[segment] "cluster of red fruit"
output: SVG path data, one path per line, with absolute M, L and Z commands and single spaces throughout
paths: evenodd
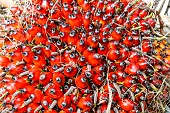
M 169 71 L 170 57 L 168 45 L 161 42 L 154 41 L 154 39 L 147 39 L 147 37 L 153 37 L 156 35 L 152 31 L 156 23 L 156 19 L 152 16 L 153 12 L 147 8 L 145 3 L 139 0 L 51 0 L 31 0 L 23 6 L 12 7 L 11 10 L 12 17 L 3 19 L 2 27 L 9 32 L 0 41 L 1 52 L 0 59 L 0 89 L 1 113 L 5 113 L 11 111 L 15 113 L 35 113 L 39 112 L 48 113 L 89 113 L 93 112 L 100 113 L 137 113 L 145 111 L 154 95 L 148 97 L 149 92 L 156 92 L 162 83 L 162 79 L 159 74 L 167 74 Z M 164 49 L 160 49 L 161 43 Z M 165 66 L 163 62 L 167 64 Z

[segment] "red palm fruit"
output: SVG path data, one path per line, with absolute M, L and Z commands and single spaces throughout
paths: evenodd
M 116 21 L 116 23 L 122 25 L 123 23 L 125 14 L 123 13 L 115 17 Z
M 99 42 L 97 37 L 95 36 L 90 36 L 87 38 L 87 42 L 88 46 L 92 47 L 93 48 L 97 48 L 99 44 L 97 43 Z
M 146 9 L 142 9 L 144 10 L 140 10 L 139 15 L 140 18 L 143 18 L 147 16 L 148 14 L 148 10 Z
M 123 24 L 127 30 L 130 30 L 131 26 L 130 19 L 128 17 L 125 22 Z
M 91 98 L 89 97 L 82 97 L 79 101 L 77 105 L 77 106 L 85 111 L 90 111 L 90 110 L 93 106 L 93 102 Z
M 36 47 L 38 48 L 33 49 L 33 52 L 37 55 L 45 56 L 45 54 L 43 50 L 43 48 L 38 47 L 40 48 Z
M 49 14 L 50 18 L 56 20 L 54 19 L 58 19 L 62 18 L 62 14 L 60 10 L 56 8 L 52 9 L 49 11 Z
M 76 75 L 78 71 L 76 67 L 69 65 L 71 66 L 66 66 L 64 69 L 64 75 L 70 78 L 72 78 Z
M 119 113 L 128 113 L 124 110 L 119 110 Z
M 44 113 L 58 113 L 56 110 L 52 109 L 47 109 L 49 110 L 45 110 Z
M 51 57 L 51 53 L 54 52 L 58 51 L 57 50 L 56 46 L 54 44 L 50 43 L 49 44 L 48 43 L 44 49 L 43 47 L 43 52 L 44 52 L 47 58 Z
M 117 70 L 115 71 L 116 77 L 118 82 L 122 82 L 125 78 L 127 76 L 125 72 L 121 70 Z
M 5 86 L 8 93 L 12 94 L 16 92 L 14 91 L 16 91 L 20 88 L 15 82 L 11 81 L 10 80 L 7 84 L 6 82 L 6 86 Z
M 149 27 L 149 23 L 145 20 L 140 20 L 140 24 L 142 32 L 143 30 L 147 30 Z
M 22 46 L 22 49 L 20 49 L 24 52 L 25 51 L 27 51 L 27 52 L 32 50 L 32 47 L 27 45 Z
M 62 110 L 58 113 L 68 113 L 66 111 Z
M 138 82 L 140 83 L 144 83 L 146 80 L 146 78 L 142 75 L 138 74 Z
M 143 40 L 142 45 L 142 51 L 145 52 L 151 52 L 152 45 L 150 41 L 148 40 Z
M 95 13 L 94 11 L 93 18 L 94 23 L 95 22 L 99 22 L 99 20 L 101 24 L 102 20 L 102 17 L 101 10 L 99 9 L 97 9 Z
M 59 4 L 55 4 L 55 0 L 48 1 L 50 2 L 50 9 L 55 8 L 53 9 L 58 8 L 59 8 Z M 61 0 L 58 0 L 59 3 L 61 3 Z
M 95 1 L 91 2 L 91 5 L 94 6 L 98 6 L 97 9 L 102 10 L 103 9 L 105 4 L 104 5 L 104 1 L 99 1 L 101 2 Z
M 87 57 L 88 63 L 92 66 L 96 66 L 100 64 L 101 62 L 101 56 L 97 53 L 93 53 L 91 54 Z
M 51 100 L 53 99 L 48 96 L 44 96 L 42 100 L 41 101 L 41 105 L 42 105 L 44 109 L 48 110 L 50 105 L 51 105 L 53 101 Z
M 77 64 L 79 64 L 79 66 L 85 66 L 87 61 L 86 62 L 86 58 L 84 56 L 80 56 L 77 61 Z
M 145 70 L 147 68 L 148 64 L 147 65 L 148 58 L 144 57 L 141 57 L 137 63 L 138 67 L 139 65 L 140 70 Z
M 111 25 L 107 24 L 102 27 L 101 28 L 100 36 L 102 37 L 99 37 L 99 38 L 101 42 L 101 39 L 108 36 L 107 33 L 109 32 Z
M 16 6 L 12 6 L 14 7 L 11 7 L 10 11 L 13 15 L 18 16 L 21 14 L 22 14 L 22 9 L 21 11 L 20 7 Z
M 114 50 L 113 48 L 109 50 L 107 54 L 108 59 L 112 61 L 118 59 L 119 58 L 119 54 L 120 54 L 119 50 L 115 49 Z
M 36 103 L 32 103 L 30 104 L 29 104 L 26 111 L 28 112 L 26 113 L 34 113 L 35 109 L 40 105 Z
M 21 52 L 22 51 L 22 47 L 18 47 L 16 48 L 12 48 L 9 50 L 8 51 L 10 55 L 10 52 Z
M 76 44 L 79 39 L 78 35 L 75 30 L 71 30 L 69 36 L 67 38 L 67 44 L 72 45 L 76 45 Z
M 148 18 L 147 21 L 151 27 L 155 27 L 156 21 L 158 21 L 154 18 Z
M 82 18 L 84 28 L 87 30 L 91 22 L 90 17 L 90 12 L 86 12 L 86 13 Z
M 69 20 L 68 20 L 70 25 L 72 29 L 79 28 L 80 28 L 80 27 L 82 24 L 82 22 L 77 15 L 73 14 L 72 14 L 70 15 L 69 16 Z
M 32 36 L 36 36 L 38 34 L 36 33 L 41 33 L 42 29 L 39 27 L 35 25 L 29 25 L 28 28 L 28 33 Z
M 23 51 L 22 54 L 23 59 L 26 63 L 30 63 L 30 65 L 33 61 L 33 59 L 34 53 L 31 51 Z
M 10 59 L 8 57 L 4 56 L 0 56 L 0 67 L 7 67 L 10 62 Z
M 127 59 L 131 62 L 138 62 L 139 58 L 140 58 L 140 54 L 134 51 L 129 51 L 129 57 L 128 58 L 130 59 Z
M 68 23 L 61 23 L 63 24 L 59 25 L 60 32 L 69 33 L 71 29 Z
M 58 101 L 58 107 L 61 109 L 65 109 L 70 107 L 71 103 L 71 101 L 70 96 L 62 96 Z
M 46 85 L 51 81 L 52 77 L 52 73 L 50 72 L 42 72 L 40 75 L 39 79 L 39 83 L 45 86 Z
M 132 87 L 130 89 L 133 93 L 136 92 L 137 88 L 138 90 L 138 86 L 139 85 L 136 84 L 132 85 Z
M 24 113 L 26 111 L 27 107 L 25 106 L 26 107 L 21 107 L 23 102 L 24 102 L 25 98 L 22 96 L 18 96 L 14 99 L 14 104 L 13 102 L 14 106 L 12 107 L 16 109 L 15 113 L 16 112 L 20 112 Z
M 109 71 L 109 72 L 113 72 L 117 70 L 116 64 L 113 62 L 111 64 L 110 62 Z
M 121 101 L 122 100 L 122 96 L 121 98 L 120 96 L 117 91 L 114 95 L 113 99 L 117 102 Z
M 133 39 L 132 36 L 126 36 L 123 40 L 123 44 L 127 46 L 127 47 L 131 47 L 133 43 Z
M 78 105 L 76 104 L 80 101 L 78 100 L 82 98 L 82 94 L 80 93 L 76 94 L 70 94 L 71 102 L 72 103 L 76 105 Z
M 100 64 L 100 65 L 93 67 L 93 71 L 96 73 L 101 73 L 105 71 L 105 67 L 104 64 Z
M 29 97 L 31 94 L 35 89 L 35 87 L 30 86 L 32 85 L 28 85 L 24 87 L 21 87 L 24 95 L 23 94 L 24 98 L 29 98 Z M 17 91 L 17 90 L 16 89 L 16 91 Z
M 113 40 L 118 41 L 120 41 L 122 38 L 122 34 L 120 33 L 122 33 L 121 29 L 117 28 L 115 28 L 115 30 L 110 34 L 113 39 Z
M 144 101 L 145 99 L 145 97 L 143 96 L 145 96 L 143 92 L 139 92 L 139 93 L 135 95 L 135 100 L 138 101 Z
M 63 110 L 67 113 L 71 113 L 76 112 L 77 108 L 75 107 L 77 106 L 71 103 L 70 107 L 69 107 Z
M 51 66 L 57 65 L 55 66 L 59 65 L 64 62 L 64 60 L 63 56 L 57 55 L 55 56 L 51 56 L 50 61 Z
M 24 65 L 17 65 L 17 63 L 15 62 L 11 62 L 8 67 L 8 69 L 9 73 L 16 76 L 23 72 Z
M 77 0 L 78 5 L 84 4 L 82 3 L 85 2 L 85 0 Z
M 63 88 L 63 93 L 66 93 L 68 91 L 72 84 L 68 83 L 64 85 Z
M 93 81 L 97 86 L 101 85 L 103 82 L 104 78 L 102 74 L 98 73 L 96 74 L 94 74 Z
M 16 79 L 16 83 L 19 85 L 21 85 L 19 86 L 23 88 L 29 85 L 28 81 L 27 83 L 27 78 L 29 77 L 25 76 L 22 76 L 24 77 L 17 77 Z
M 35 4 L 41 4 L 42 2 L 42 0 L 30 0 Z
M 81 38 L 81 39 L 77 41 L 76 46 L 76 50 L 82 54 L 85 50 L 86 48 L 86 40 L 83 38 Z
M 94 49 L 91 47 L 87 47 L 85 51 L 84 49 L 83 56 L 85 56 L 85 58 L 88 58 L 89 55 L 93 53 L 94 53 Z
M 14 61 L 22 61 L 22 55 L 21 51 L 11 51 L 13 52 L 9 52 L 10 59 Z
M 34 38 L 35 44 L 44 44 L 45 45 L 47 41 L 47 39 L 46 35 L 41 33 L 42 32 L 38 32 Z
M 84 76 L 86 75 L 80 75 L 76 77 L 75 80 L 75 84 L 78 88 L 82 89 L 87 87 L 88 85 L 88 81 L 86 77 Z
M 126 111 L 130 111 L 134 109 L 134 102 L 133 102 L 129 99 L 124 99 L 120 101 L 119 100 L 119 104 L 122 109 Z
M 34 65 L 40 67 L 41 68 L 45 67 L 46 63 L 46 61 L 44 57 L 45 56 L 38 55 L 34 55 L 33 57 L 33 61 Z
M 51 33 L 56 36 L 60 35 L 58 33 L 58 29 L 57 31 L 56 25 L 54 20 L 48 20 L 46 24 L 44 24 L 44 27 L 48 29 L 46 30 Z M 41 32 L 44 34 L 46 32 Z M 55 34 L 56 34 L 57 35 L 55 35 Z
M 47 34 L 48 33 L 49 35 L 51 28 L 52 30 L 52 26 L 48 25 L 49 24 L 44 24 L 42 27 L 42 28 L 41 32 L 37 32 L 43 34 Z M 37 35 L 36 33 L 35 37 Z
M 106 84 L 103 86 L 104 92 L 109 92 L 108 84 Z M 115 89 L 113 84 L 109 84 L 111 90 L 114 91 Z
M 2 48 L 4 45 L 5 39 L 4 38 L 0 38 L 0 48 Z M 3 50 L 0 50 L 0 51 L 1 52 Z
M 53 81 L 54 85 L 60 86 L 60 87 L 64 85 L 65 83 L 65 79 L 64 75 L 60 72 L 54 72 L 53 75 Z
M 24 41 L 24 36 L 22 32 L 20 31 L 19 31 L 14 30 L 10 32 L 10 35 L 14 40 L 22 42 Z
M 120 48 L 119 51 L 121 56 L 120 59 L 122 60 L 126 60 L 129 54 L 129 48 L 123 47 L 125 48 Z
M 124 86 L 129 88 L 130 87 L 135 83 L 135 80 L 131 77 L 133 76 L 128 76 L 124 79 L 123 84 Z
M 41 7 L 45 9 L 45 10 L 49 10 L 50 6 L 50 4 L 49 0 L 42 0 Z
M 106 112 L 107 108 L 107 104 L 102 104 L 100 107 L 100 112 L 102 113 Z
M 106 56 L 108 51 L 107 47 L 106 47 L 102 45 L 97 49 L 97 52 L 101 55 L 102 55 Z
M 39 81 L 40 74 L 41 72 L 41 68 L 35 66 L 33 67 L 29 70 L 29 74 L 27 75 L 28 77 L 28 79 L 35 81 Z
M 110 72 L 108 76 L 109 80 L 114 81 L 117 79 L 117 75 L 113 72 Z
M 48 18 L 46 16 L 42 14 L 41 13 L 38 17 L 36 22 L 38 22 L 36 23 L 42 26 L 46 24 Z
M 81 8 L 82 8 L 84 12 L 88 12 L 86 11 L 91 10 L 91 6 L 89 1 L 82 0 L 84 1 L 84 2 L 80 4 L 79 4 Z
M 106 48 L 109 42 L 112 42 L 107 40 L 109 39 L 107 34 L 106 33 L 108 32 L 104 31 L 102 32 L 104 33 L 100 34 L 99 39 L 99 46 L 101 43 L 102 46 L 100 47 L 104 46 Z M 108 48 L 107 47 L 107 49 L 108 49 Z
M 103 92 L 98 94 L 98 99 L 100 100 L 104 100 L 103 104 L 107 104 L 107 101 L 109 97 L 108 92 Z
M 65 56 L 65 62 L 67 63 L 71 63 L 69 62 L 73 63 L 76 63 L 78 58 L 78 57 L 77 53 L 73 52 L 69 53 L 67 53 L 69 54 Z
M 54 99 L 59 99 L 63 94 L 63 93 L 60 87 L 55 85 L 50 86 L 45 92 L 45 96 L 46 95 Z
M 108 3 L 106 6 L 106 11 L 105 9 L 106 13 L 107 14 L 112 14 L 112 16 L 115 12 L 114 3 L 110 2 L 112 3 Z
M 36 103 L 40 103 L 44 96 L 43 92 L 39 89 L 35 89 L 31 95 L 29 96 L 33 97 L 33 101 Z
M 57 40 L 55 45 L 57 49 L 62 49 L 63 47 L 61 40 Z
M 81 94 L 91 94 L 91 90 L 90 92 L 91 88 L 89 84 L 86 88 L 82 89 L 80 89 Z
M 70 4 L 74 1 L 72 0 L 62 0 L 62 3 L 64 3 Z
M 132 75 L 136 75 L 137 73 L 138 70 L 139 72 L 139 66 L 136 64 L 132 62 L 127 66 L 126 67 L 124 71 L 128 74 Z

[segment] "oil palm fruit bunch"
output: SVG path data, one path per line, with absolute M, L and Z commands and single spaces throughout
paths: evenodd
M 158 97 L 165 100 L 169 97 L 168 84 L 164 78 L 169 78 L 170 56 L 170 47 L 166 40 L 158 40 L 158 36 L 164 36 L 155 30 L 155 25 L 157 21 L 157 16 L 155 12 L 148 8 L 147 4 L 139 0 L 28 0 L 24 5 L 20 4 L 10 8 L 10 17 L 1 18 L 1 32 L 4 32 L 0 39 L 0 93 L 1 113 L 5 113 L 9 112 L 16 113 L 101 113 L 131 113 L 150 112 L 154 111 L 158 102 Z

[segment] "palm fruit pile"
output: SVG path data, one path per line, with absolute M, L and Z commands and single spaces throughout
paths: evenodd
M 170 74 L 170 45 L 161 37 L 165 37 L 155 29 L 155 25 L 158 20 L 156 13 L 148 7 L 146 3 L 139 0 L 28 0 L 23 5 L 19 4 L 10 8 L 10 15 L 1 19 L 0 58 L 0 95 L 1 113 L 90 113 L 136 113 L 153 112 L 159 108 L 158 104 L 161 100 L 169 98 L 169 85 L 166 80 Z

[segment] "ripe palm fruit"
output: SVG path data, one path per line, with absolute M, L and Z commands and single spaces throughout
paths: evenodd
M 160 34 L 155 31 L 155 26 L 157 22 L 157 14 L 148 8 L 145 2 L 141 0 L 53 0 L 30 0 L 21 6 L 18 4 L 10 8 L 11 14 L 1 18 L 0 31 L 0 99 L 1 107 L 0 112 L 3 113 L 11 112 L 16 113 L 36 113 L 40 112 L 49 113 L 73 113 L 80 112 L 84 113 L 99 112 L 105 112 L 110 111 L 111 113 L 115 112 L 126 113 L 145 112 L 145 110 L 152 113 L 161 100 L 166 100 L 169 94 L 167 82 L 170 72 L 170 44 L 165 40 L 157 40 Z M 160 93 L 155 97 L 152 95 Z M 156 100 L 152 101 L 153 97 Z M 160 94 L 161 88 L 163 90 Z

